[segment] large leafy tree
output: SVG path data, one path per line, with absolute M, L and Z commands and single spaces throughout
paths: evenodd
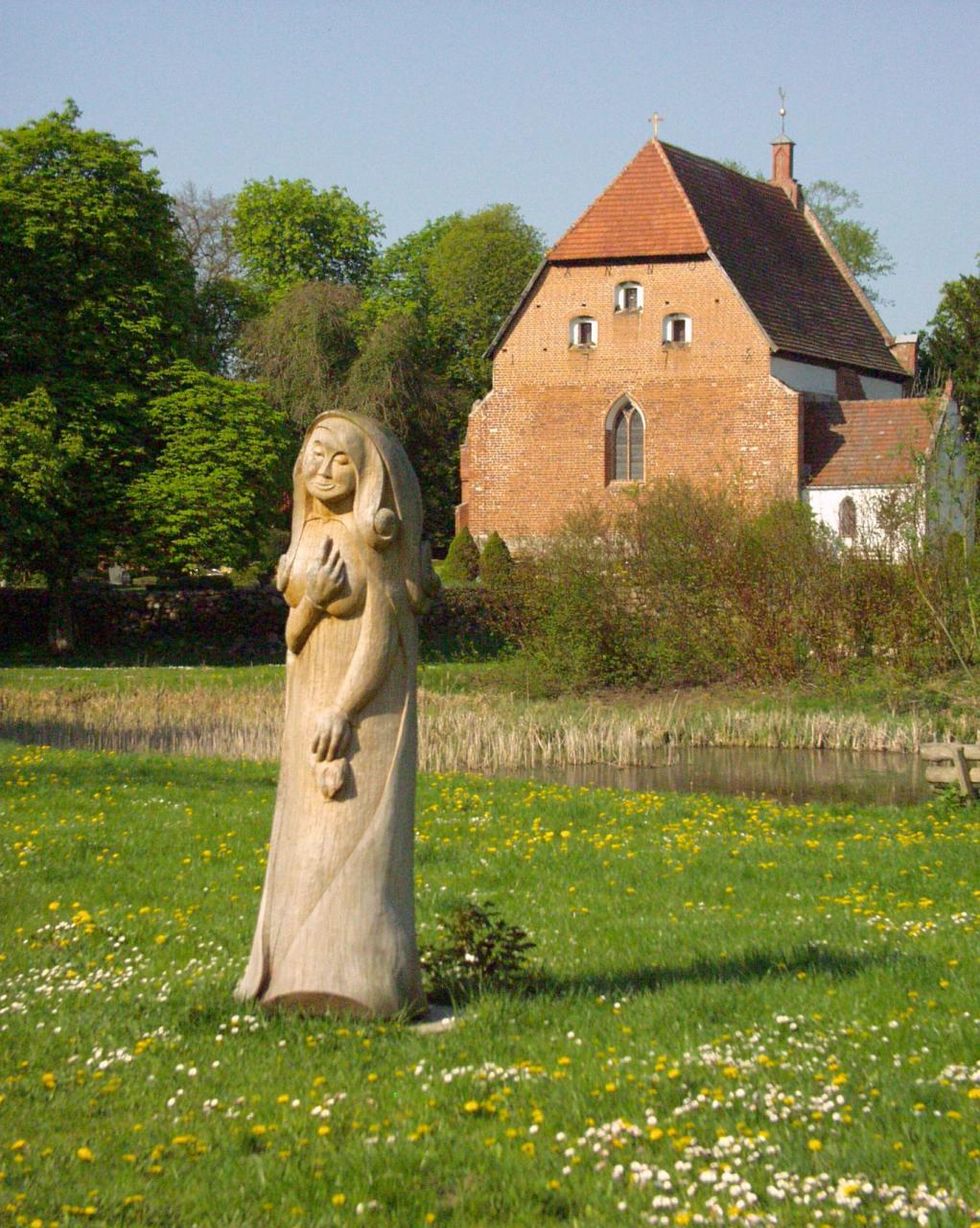
M 464 218 L 455 219 L 434 244 L 425 259 L 427 281 L 431 297 L 428 331 L 440 356 L 441 373 L 474 396 L 482 395 L 490 385 L 490 366 L 483 356 L 497 329 L 513 306 L 541 258 L 544 243 L 540 232 L 524 221 L 514 204 L 497 204 Z
M 233 207 L 233 241 L 246 277 L 257 287 L 273 298 L 301 282 L 322 281 L 362 285 L 367 279 L 377 252 L 377 240 L 383 230 L 379 216 L 366 205 L 359 205 L 340 187 L 318 191 L 309 180 L 268 180 L 247 182 L 238 194 Z
M 361 301 L 356 288 L 323 282 L 308 282 L 296 286 L 284 293 L 266 314 L 247 325 L 242 335 L 241 354 L 244 371 L 262 381 L 272 403 L 303 429 L 318 413 L 335 404 L 344 378 L 359 351 L 354 316 Z
M 368 285 L 362 319 L 371 324 L 394 313 L 408 314 L 426 320 L 433 305 L 433 292 L 429 274 L 429 261 L 435 248 L 451 229 L 464 220 L 459 212 L 428 221 L 419 229 L 390 244 L 375 260 Z
M 804 195 L 805 200 L 824 228 L 870 301 L 879 302 L 879 296 L 874 283 L 894 270 L 895 260 L 881 242 L 877 230 L 851 216 L 852 211 L 861 208 L 861 195 L 831 180 L 817 180 L 805 188 Z
M 232 381 L 199 370 L 183 361 L 164 372 L 159 379 L 160 393 L 146 405 L 152 464 L 129 488 L 128 497 L 143 560 L 156 569 L 186 572 L 213 566 L 243 567 L 258 559 L 276 516 L 276 506 L 286 482 L 285 459 L 291 448 L 291 435 L 282 412 L 274 408 L 255 384 Z
M 922 340 L 922 367 L 927 380 L 935 387 L 951 377 L 967 429 L 973 438 L 977 437 L 980 426 L 980 255 L 977 256 L 977 274 L 966 274 L 943 285 L 939 306 Z
M 44 573 L 52 593 L 51 643 L 60 649 L 71 646 L 69 592 L 77 571 L 120 547 L 126 486 L 138 467 L 143 448 L 143 407 L 149 377 L 182 355 L 193 308 L 193 274 L 157 173 L 142 164 L 149 151 L 106 133 L 79 128 L 79 109 L 69 101 L 62 111 L 0 133 L 0 419 L 0 484 L 11 496 L 0 525 L 0 551 L 19 566 Z
M 379 321 L 362 342 L 358 356 L 350 368 L 339 392 L 339 404 L 356 412 L 365 413 L 384 422 L 403 443 L 419 477 L 423 498 L 426 532 L 436 549 L 445 549 L 452 534 L 453 511 L 458 485 L 458 449 L 464 432 L 469 399 L 465 391 L 452 385 L 433 368 L 425 326 L 419 316 L 395 311 Z

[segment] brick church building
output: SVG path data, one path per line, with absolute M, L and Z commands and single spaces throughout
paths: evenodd
M 754 502 L 803 497 L 838 532 L 851 531 L 871 492 L 918 481 L 914 455 L 942 451 L 955 469 L 962 436 L 954 402 L 936 405 L 909 396 L 915 362 L 915 339 L 892 337 L 808 206 L 793 174 L 793 143 L 785 136 L 773 143 L 772 178 L 765 183 L 656 139 L 649 141 L 551 249 L 490 346 L 494 387 L 471 411 L 461 457 L 462 496 L 456 520 L 480 539 L 494 529 L 516 548 L 556 530 L 571 508 L 586 501 L 614 508 L 625 489 L 670 478 L 735 486 Z

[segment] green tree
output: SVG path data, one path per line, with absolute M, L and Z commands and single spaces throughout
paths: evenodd
M 506 588 L 512 578 L 513 570 L 513 560 L 508 547 L 498 532 L 494 531 L 489 534 L 480 556 L 479 565 L 479 578 L 484 587 L 491 590 L 500 590 Z
M 340 393 L 340 403 L 350 410 L 374 416 L 386 424 L 402 442 L 419 478 L 423 498 L 426 531 L 437 551 L 445 548 L 452 534 L 453 511 L 458 489 L 458 450 L 465 428 L 469 398 L 433 369 L 425 326 L 418 316 L 396 312 L 381 319 L 362 341 L 358 358 L 352 363 Z
M 272 403 L 301 427 L 305 427 L 317 414 L 337 403 L 343 380 L 358 351 L 354 315 L 360 303 L 360 294 L 352 287 L 320 282 L 309 282 L 295 286 L 284 293 L 266 314 L 248 323 L 243 331 L 240 348 L 242 363 L 246 373 L 262 381 Z
M 867 296 L 874 304 L 880 300 L 873 283 L 895 270 L 894 259 L 879 239 L 878 231 L 849 216 L 850 212 L 861 207 L 861 199 L 858 193 L 830 180 L 817 180 L 804 189 L 804 199 L 821 223 Z
M 479 575 L 479 549 L 469 529 L 465 526 L 452 538 L 440 578 L 447 584 L 463 584 L 475 582 Z
M 234 201 L 232 230 L 233 242 L 247 279 L 273 297 L 302 282 L 319 281 L 358 285 L 365 283 L 377 253 L 377 238 L 384 232 L 379 216 L 366 205 L 358 205 L 338 186 L 319 192 L 309 180 L 268 180 L 247 182 Z
M 957 399 L 962 411 L 966 429 L 975 440 L 980 426 L 980 274 L 980 254 L 977 258 L 978 274 L 966 274 L 943 285 L 939 305 L 922 340 L 922 370 L 927 381 L 933 389 L 939 386 L 948 378 L 952 378 Z
M 240 351 L 242 335 L 248 324 L 263 315 L 264 299 L 248 282 L 231 277 L 222 277 L 197 283 L 189 352 L 197 365 L 214 374 L 233 376 L 240 373 L 242 366 Z
M 39 383 L 80 378 L 97 384 L 130 387 L 148 370 L 167 364 L 181 349 L 192 305 L 192 273 L 177 233 L 170 199 L 162 192 L 156 171 L 143 169 L 142 159 L 150 153 L 134 141 L 120 141 L 109 134 L 78 129 L 79 109 L 69 100 L 63 111 L 0 133 L 0 299 L 3 321 L 0 325 L 0 391 L 25 391 Z
M 453 220 L 425 257 L 427 280 L 431 295 L 431 307 L 428 314 L 430 335 L 439 357 L 441 370 L 449 379 L 475 396 L 485 394 L 490 382 L 490 366 L 483 354 L 505 317 L 513 307 L 543 255 L 542 234 L 523 220 L 515 205 L 497 204 L 464 218 Z
M 70 100 L 61 111 L 0 133 L 0 405 L 4 406 L 0 482 L 13 495 L 3 517 L 4 548 L 45 576 L 52 594 L 50 640 L 59 650 L 71 647 L 70 586 L 77 571 L 120 549 L 125 539 L 124 493 L 142 458 L 142 407 L 149 377 L 184 353 L 193 305 L 193 273 L 177 231 L 170 198 L 163 193 L 157 173 L 142 166 L 149 150 L 106 133 L 78 128 L 79 110 Z M 26 480 L 33 459 L 36 463 L 35 479 Z
M 433 295 L 429 275 L 428 263 L 434 249 L 449 231 L 463 220 L 463 215 L 459 212 L 428 221 L 419 229 L 388 246 L 375 260 L 366 292 L 364 317 L 369 326 L 394 313 L 415 315 L 425 320 L 433 305 Z
M 150 431 L 152 466 L 132 483 L 127 494 L 142 560 L 153 569 L 184 572 L 223 566 L 239 568 L 257 560 L 276 516 L 276 506 L 287 483 L 286 458 L 293 440 L 284 415 L 270 404 L 256 385 L 220 378 L 182 361 L 160 376 L 161 393 L 147 404 L 146 415 Z

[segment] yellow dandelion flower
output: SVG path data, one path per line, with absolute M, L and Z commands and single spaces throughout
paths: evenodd
M 332 1205 L 339 1208 L 345 1205 L 347 1198 L 345 1194 L 338 1192 L 333 1195 L 331 1199 Z
M 81 1146 L 76 1150 L 76 1155 L 79 1160 L 83 1162 L 92 1162 L 94 1159 L 94 1154 L 88 1146 Z
M 823 1145 L 821 1140 L 817 1138 L 812 1138 L 807 1142 L 808 1149 L 814 1152 L 821 1151 Z

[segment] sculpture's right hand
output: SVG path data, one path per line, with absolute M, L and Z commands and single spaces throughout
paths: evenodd
M 347 754 L 351 736 L 351 725 L 347 714 L 338 708 L 331 707 L 325 710 L 317 717 L 312 748 L 313 758 L 320 761 L 339 759 Z
M 306 595 L 312 604 L 320 609 L 325 609 L 331 602 L 342 594 L 346 580 L 346 568 L 338 547 L 328 538 L 324 545 L 322 564 L 310 566 L 307 573 Z

